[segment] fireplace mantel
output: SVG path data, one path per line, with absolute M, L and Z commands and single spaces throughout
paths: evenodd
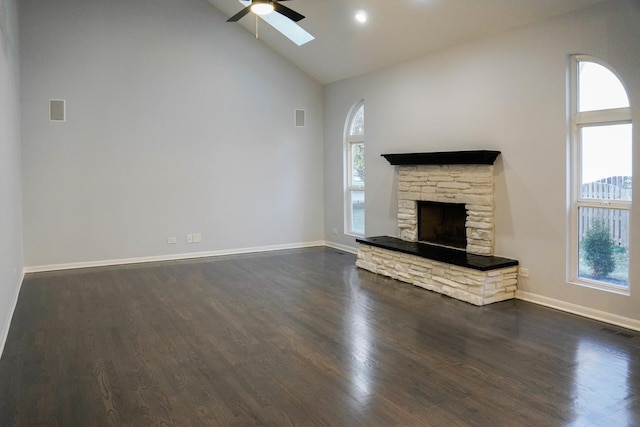
M 466 151 L 435 152 L 413 153 L 381 154 L 388 160 L 391 165 L 451 165 L 460 164 L 469 165 L 473 164 L 486 165 L 493 165 L 496 159 L 501 152 L 488 150 L 470 150 Z

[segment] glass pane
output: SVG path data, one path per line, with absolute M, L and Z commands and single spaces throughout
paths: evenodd
M 619 125 L 585 127 L 581 129 L 581 197 L 593 199 L 626 200 L 631 200 L 632 196 L 632 124 L 621 124 Z
M 364 104 L 356 113 L 352 122 L 351 126 L 350 135 L 355 136 L 364 135 Z
M 364 185 L 365 168 L 364 157 L 364 143 L 352 143 L 351 146 L 351 185 L 358 185 L 356 186 Z
M 599 64 L 592 62 L 578 62 L 578 82 L 579 86 L 578 91 L 578 111 L 582 112 L 625 107 L 629 107 L 629 102 L 626 91 L 620 81 L 609 69 Z
M 364 235 L 364 220 L 365 216 L 364 205 L 364 191 L 358 190 L 351 190 L 350 193 L 350 231 L 355 234 Z
M 621 286 L 628 286 L 629 257 L 628 253 L 629 245 L 629 211 L 624 210 L 580 207 L 578 212 L 579 218 L 579 261 L 578 274 L 579 278 L 594 280 Z

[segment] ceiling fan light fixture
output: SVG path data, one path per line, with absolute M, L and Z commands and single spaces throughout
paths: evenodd
M 359 23 L 363 24 L 367 22 L 368 18 L 368 16 L 366 12 L 362 10 L 360 10 L 356 12 L 355 16 L 355 20 Z
M 251 7 L 251 11 L 256 14 L 261 16 L 270 14 L 270 13 L 274 12 L 274 6 L 272 1 L 264 0 L 253 0 Z

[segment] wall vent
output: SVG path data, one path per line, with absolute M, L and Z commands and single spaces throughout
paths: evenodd
M 626 332 L 618 331 L 614 329 L 605 327 L 604 327 L 600 330 L 610 334 L 620 336 L 628 339 L 633 338 L 636 336 L 634 335 Z
M 49 99 L 49 120 L 57 122 L 64 122 L 66 119 L 66 111 L 65 100 L 61 99 Z
M 294 109 L 294 126 L 297 127 L 305 127 L 306 122 L 305 124 L 306 117 L 305 110 L 300 109 L 296 109 L 295 111 Z

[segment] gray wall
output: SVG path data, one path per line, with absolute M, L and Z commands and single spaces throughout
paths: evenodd
M 21 175 L 19 120 L 18 35 L 16 7 L 14 0 L 0 0 L 0 355 L 4 345 L 9 326 L 10 318 L 16 300 L 23 269 L 22 260 Z
M 522 266 L 530 269 L 530 278 L 521 280 L 519 289 L 541 301 L 551 300 L 570 309 L 572 304 L 640 321 L 640 263 L 631 261 L 631 296 L 622 296 L 566 284 L 567 180 L 566 74 L 569 53 L 582 53 L 594 55 L 606 61 L 620 73 L 630 96 L 636 129 L 634 136 L 634 176 L 640 176 L 640 73 L 640 3 L 633 0 L 612 0 L 598 6 L 504 34 L 462 45 L 402 64 L 325 86 L 325 237 L 335 243 L 354 246 L 352 237 L 331 234 L 333 229 L 343 230 L 342 164 L 342 133 L 345 119 L 351 105 L 364 97 L 366 112 L 366 235 L 396 235 L 396 171 L 379 155 L 384 153 L 476 149 L 495 149 L 503 152 L 496 165 L 496 254 L 519 259 Z M 635 205 L 632 214 L 632 259 L 638 259 L 640 252 L 640 186 L 637 182 L 634 192 Z
M 322 86 L 268 49 L 240 26 L 225 22 L 225 17 L 205 0 L 25 0 L 20 3 L 24 180 L 24 225 L 25 265 L 30 266 L 88 262 L 282 245 L 292 245 L 323 240 Z M 48 99 L 62 98 L 67 100 L 67 122 L 48 122 Z M 307 110 L 307 128 L 294 128 L 293 117 L 295 108 Z M 202 233 L 203 243 L 186 245 L 186 233 Z M 178 245 L 166 245 L 168 236 L 177 236 Z

